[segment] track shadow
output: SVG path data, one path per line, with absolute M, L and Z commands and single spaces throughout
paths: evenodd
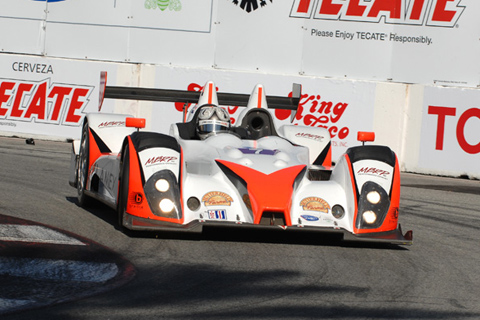
M 136 318 L 157 319 L 479 319 L 479 312 L 452 308 L 438 308 L 417 303 L 410 304 L 388 301 L 389 297 L 382 298 L 377 295 L 374 288 L 368 285 L 346 285 L 335 281 L 326 283 L 321 280 L 304 283 L 301 272 L 279 268 L 272 268 L 268 270 L 248 270 L 224 268 L 209 263 L 187 264 L 173 262 L 162 266 L 160 270 L 158 265 L 143 266 L 143 275 L 125 286 L 122 291 L 113 292 L 85 301 L 79 309 L 70 311 L 68 306 L 41 310 L 34 313 L 26 313 L 18 317 L 55 320 L 115 318 L 119 320 Z M 86 313 L 81 318 L 76 312 Z M 285 297 L 290 297 L 289 302 L 285 304 Z M 375 300 L 373 305 L 369 298 Z

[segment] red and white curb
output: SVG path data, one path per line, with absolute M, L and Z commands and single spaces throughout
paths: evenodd
M 110 290 L 131 280 L 135 274 L 134 267 L 126 260 L 112 251 L 92 241 L 62 230 L 28 221 L 0 215 L 0 281 L 3 285 L 0 291 L 0 315 L 59 303 L 74 300 Z

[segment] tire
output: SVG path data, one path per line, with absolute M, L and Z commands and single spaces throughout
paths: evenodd
M 123 152 L 120 165 L 119 186 L 119 191 L 117 207 L 118 221 L 119 228 L 123 230 L 125 229 L 124 222 L 124 217 L 126 210 L 128 199 L 129 177 L 129 161 L 130 163 L 129 154 L 129 148 L 128 142 Z
M 89 132 L 88 123 L 85 119 L 82 131 L 81 144 L 79 154 L 78 166 L 77 171 L 77 199 L 80 206 L 84 207 L 88 206 L 91 202 L 91 198 L 86 195 L 85 192 L 87 183 L 89 167 Z

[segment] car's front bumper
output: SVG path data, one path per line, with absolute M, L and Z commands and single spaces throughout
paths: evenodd
M 281 230 L 289 230 L 313 232 L 326 233 L 332 233 L 343 234 L 343 241 L 349 241 L 366 242 L 387 243 L 399 245 L 413 245 L 413 232 L 409 231 L 403 234 L 400 224 L 397 229 L 388 232 L 376 233 L 371 233 L 356 235 L 344 229 L 336 229 L 323 227 L 297 226 L 286 227 L 286 226 L 257 225 L 246 223 L 240 223 L 220 221 L 196 220 L 184 225 L 161 221 L 141 218 L 132 215 L 126 214 L 124 218 L 126 228 L 133 230 L 144 231 L 156 231 L 179 232 L 202 233 L 204 226 L 221 227 L 236 227 L 272 230 L 272 229 Z

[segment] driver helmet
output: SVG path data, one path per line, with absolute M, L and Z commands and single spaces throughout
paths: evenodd
M 208 105 L 200 107 L 197 122 L 197 132 L 201 139 L 205 139 L 210 136 L 215 135 L 220 132 L 228 132 L 230 128 L 230 119 L 229 115 L 226 110 L 222 108 L 215 105 Z

